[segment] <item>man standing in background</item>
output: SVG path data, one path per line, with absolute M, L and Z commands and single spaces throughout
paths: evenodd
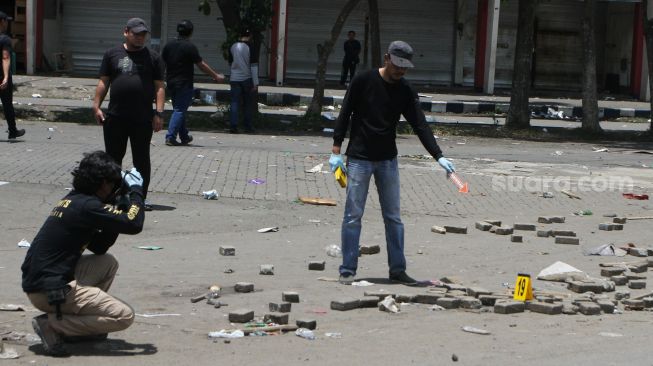
M 169 95 L 172 100 L 173 110 L 164 143 L 169 146 L 188 145 L 193 139 L 186 127 L 186 113 L 193 101 L 194 64 L 216 82 L 224 82 L 224 75 L 216 73 L 201 57 L 196 46 L 190 41 L 194 28 L 191 20 L 183 20 L 177 26 L 178 38 L 166 44 L 162 52 L 162 58 L 166 65 L 166 79 Z M 176 141 L 178 134 L 181 142 Z
M 8 139 L 14 139 L 25 134 L 25 129 L 17 129 L 15 119 L 15 113 L 13 105 L 13 93 L 12 70 L 12 51 L 11 38 L 6 34 L 10 21 L 14 19 L 10 17 L 5 13 L 0 11 L 0 48 L 2 63 L 0 70 L 0 97 L 8 127 Z
M 361 45 L 359 41 L 355 39 L 356 33 L 351 29 L 348 33 L 348 40 L 344 44 L 344 49 L 345 55 L 343 59 L 342 68 L 342 72 L 341 76 L 340 85 L 344 86 L 347 81 L 347 76 L 349 73 L 349 80 L 352 80 L 356 71 L 357 64 L 360 62 L 359 56 L 361 49 Z
M 250 32 L 246 30 L 242 32 L 238 42 L 234 43 L 230 49 L 230 59 L 231 73 L 230 77 L 231 97 L 230 120 L 230 133 L 238 133 L 238 127 L 240 103 L 241 97 L 243 102 L 245 132 L 254 133 L 252 121 L 253 105 L 258 88 L 259 83 L 258 76 L 258 62 L 256 52 L 252 52 L 247 42 L 250 42 Z

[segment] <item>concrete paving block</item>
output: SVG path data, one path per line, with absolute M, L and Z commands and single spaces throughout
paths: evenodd
M 466 226 L 462 227 L 445 225 L 444 227 L 446 232 L 448 233 L 461 234 L 467 234 L 467 232 L 468 228 Z
M 446 234 L 446 230 L 445 228 L 440 226 L 435 225 L 431 227 L 431 231 L 435 233 L 442 234 Z
M 618 276 L 624 273 L 625 272 L 625 268 L 615 267 L 604 267 L 602 268 L 601 269 L 601 276 L 606 277 Z
M 297 319 L 296 322 L 297 327 L 311 330 L 315 330 L 317 326 L 317 321 L 313 319 Z
M 362 255 L 371 255 L 380 253 L 381 250 L 379 245 L 361 245 L 359 248 L 359 253 Z
M 523 243 L 523 237 L 520 235 L 511 235 L 511 242 L 518 243 Z
M 416 303 L 417 295 L 411 294 L 398 294 L 394 297 L 397 302 L 402 303 Z
M 628 286 L 631 289 L 642 289 L 646 288 L 646 280 L 631 280 L 633 281 L 629 281 Z
M 550 315 L 554 315 L 561 314 L 563 309 L 563 303 L 551 303 L 535 301 L 527 304 L 527 309 L 532 312 L 545 314 Z
M 540 216 L 539 218 L 538 216 L 538 223 L 549 224 L 553 223 L 552 222 L 551 217 L 544 216 Z
M 628 254 L 638 257 L 647 257 L 648 255 L 648 249 L 644 248 L 628 248 Z
M 577 236 L 575 232 L 574 231 L 566 230 L 552 230 L 551 233 L 552 236 L 556 237 L 560 236 L 567 237 L 575 237 Z
M 427 304 L 437 304 L 437 300 L 446 296 L 444 294 L 428 293 L 421 293 L 423 294 L 419 294 L 415 295 L 414 303 Z
M 647 266 L 649 267 L 653 267 L 653 258 L 648 258 L 647 261 Z M 650 252 L 650 248 L 649 251 L 649 256 L 651 256 Z
M 635 310 L 637 311 L 642 310 L 645 308 L 645 304 L 643 300 L 630 299 L 626 299 L 622 301 L 622 303 L 626 310 Z
M 254 312 L 253 310 L 245 309 L 238 309 L 233 311 L 228 314 L 229 322 L 234 323 L 246 323 L 250 321 L 254 318 Z
M 440 297 L 436 302 L 437 305 L 441 306 L 446 309 L 454 309 L 459 307 L 460 303 L 460 299 L 452 297 Z
M 582 302 L 577 305 L 580 313 L 584 314 L 585 315 L 599 315 L 601 312 L 601 308 L 598 304 L 590 302 Z
M 467 292 L 467 287 L 463 285 L 456 283 L 446 283 L 442 285 L 444 286 L 442 287 L 446 288 L 449 292 L 454 291 L 462 291 L 465 295 Z
M 460 299 L 460 303 L 459 307 L 465 309 L 479 309 L 483 307 L 482 302 L 478 299 L 474 297 L 470 296 L 461 296 L 456 298 Z
M 617 291 L 614 296 L 615 298 L 615 300 L 619 301 L 630 298 L 630 292 L 628 291 Z
M 505 227 L 496 227 L 494 233 L 498 235 L 509 235 L 513 234 L 515 228 L 508 226 Z
M 291 304 L 290 302 L 286 302 L 276 303 L 271 302 L 270 304 L 269 302 L 269 311 L 274 312 L 280 312 L 284 313 L 291 312 Z
M 264 322 L 268 323 L 270 322 L 282 325 L 288 324 L 289 318 L 289 314 L 287 313 L 271 312 L 272 313 L 265 314 L 263 320 Z
M 610 280 L 615 283 L 616 286 L 623 286 L 627 284 L 628 283 L 628 279 L 627 277 L 622 275 L 617 275 L 619 276 L 612 276 L 611 275 Z
M 519 313 L 524 312 L 526 306 L 524 302 L 513 301 L 509 300 L 502 301 L 497 301 L 494 306 L 494 312 L 500 314 L 508 314 Z
M 500 227 L 502 225 L 502 221 L 501 220 L 497 220 L 492 219 L 488 220 L 483 220 L 483 221 L 488 223 L 494 226 Z
M 287 291 L 286 292 L 282 292 L 282 301 L 292 303 L 298 303 L 300 302 L 299 298 L 299 294 L 297 292 Z
M 553 236 L 551 230 L 538 230 L 537 233 L 537 237 L 548 237 Z
M 627 218 L 625 217 L 617 217 L 613 218 L 613 223 L 620 224 L 626 224 L 627 222 Z
M 242 293 L 246 293 L 253 292 L 254 290 L 254 285 L 253 283 L 245 282 L 239 282 L 235 284 L 234 288 L 235 292 Z
M 506 295 L 479 295 L 478 298 L 484 306 L 494 306 L 497 301 L 502 300 L 508 300 L 510 297 Z
M 338 299 L 340 300 L 335 300 L 331 301 L 330 307 L 332 310 L 343 311 L 347 311 L 359 308 L 360 302 L 358 299 Z
M 605 290 L 601 283 L 591 282 L 576 281 L 572 281 L 568 283 L 568 290 L 578 293 L 592 292 L 595 293 L 601 293 Z
M 274 275 L 274 265 L 270 264 L 262 264 L 264 265 L 260 265 L 260 269 L 259 274 L 262 275 Z
M 568 315 L 576 315 L 578 312 L 578 306 L 571 304 L 567 303 L 563 303 L 563 306 L 562 313 Z
M 558 244 L 578 245 L 579 245 L 579 238 L 559 236 L 555 238 L 555 243 Z
M 609 300 L 600 300 L 596 302 L 600 307 L 603 312 L 607 314 L 613 314 L 614 312 L 615 307 L 615 303 Z
M 323 271 L 325 268 L 326 261 L 310 261 L 308 266 L 308 270 L 319 271 Z
M 479 221 L 475 223 L 476 230 L 477 229 L 483 231 L 489 231 L 492 227 L 493 225 L 487 222 L 481 221 Z
M 391 293 L 386 290 L 370 290 L 364 292 L 364 296 L 374 296 L 382 300 L 389 296 L 395 297 L 395 293 Z
M 223 256 L 235 256 L 235 247 L 231 246 L 224 246 L 224 245 L 219 247 L 219 254 Z
M 467 287 L 466 292 L 467 290 L 467 295 L 472 296 L 477 298 L 481 295 L 488 295 L 492 294 L 492 291 L 486 289 L 481 287 Z
M 536 231 L 536 226 L 535 224 L 515 223 L 513 227 L 514 230 L 525 231 Z
M 640 264 L 636 264 L 628 265 L 627 267 L 631 272 L 636 273 L 643 273 L 648 271 L 648 262 L 643 262 Z
M 549 217 L 552 223 L 565 223 L 566 219 L 566 217 L 564 216 L 552 216 L 550 217 Z
M 364 296 L 363 298 L 359 299 L 359 307 L 362 308 L 374 308 L 378 307 L 379 300 L 378 297 L 374 296 Z
M 632 272 L 627 272 L 623 274 L 626 277 L 628 281 L 635 280 L 646 280 L 647 278 L 648 277 L 644 274 L 639 274 Z
M 603 223 L 599 224 L 599 230 L 610 231 L 616 231 L 623 230 L 623 224 L 607 223 Z
M 653 308 L 653 297 L 646 297 L 641 300 L 644 302 L 644 306 L 647 308 Z

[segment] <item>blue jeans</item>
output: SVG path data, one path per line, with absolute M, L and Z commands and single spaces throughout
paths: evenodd
M 400 190 L 398 164 L 396 158 L 382 161 L 369 161 L 349 158 L 347 164 L 348 181 L 346 203 L 341 233 L 343 262 L 339 270 L 341 274 L 356 274 L 359 254 L 359 242 L 362 224 L 361 220 L 364 212 L 371 176 L 374 176 L 384 221 L 389 270 L 390 274 L 406 271 L 406 262 L 404 254 L 404 227 L 400 217 Z
M 181 89 L 171 88 L 169 91 L 172 101 L 173 107 L 173 112 L 169 122 L 168 131 L 166 135 L 166 140 L 176 140 L 178 133 L 182 142 L 189 140 L 189 132 L 186 127 L 186 113 L 192 102 L 193 96 L 193 87 L 191 86 Z
M 248 79 L 244 81 L 230 81 L 231 95 L 230 122 L 230 129 L 237 129 L 238 125 L 241 99 L 242 98 L 244 113 L 244 125 L 247 130 L 253 130 L 252 119 L 252 103 L 254 102 L 253 83 L 252 79 Z

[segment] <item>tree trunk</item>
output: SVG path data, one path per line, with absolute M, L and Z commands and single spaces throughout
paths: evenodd
M 651 97 L 650 100 L 650 108 L 652 112 L 653 110 L 653 20 L 650 20 L 648 14 L 648 0 L 643 0 L 642 5 L 642 15 L 643 27 L 645 38 L 647 53 L 647 60 L 649 79 L 649 93 Z M 651 118 L 651 123 L 649 129 L 649 134 L 653 135 L 653 113 L 648 117 Z
M 379 15 L 378 0 L 368 0 L 369 10 L 370 27 L 371 45 L 371 68 L 376 68 L 381 67 L 382 57 L 380 41 L 380 20 Z
M 509 111 L 506 120 L 506 127 L 512 129 L 527 129 L 530 125 L 530 115 L 529 102 L 533 46 L 535 12 L 537 5 L 537 0 L 519 0 L 517 40 L 516 42 L 511 95 Z
M 597 133 L 602 132 L 599 122 L 598 109 L 597 82 L 596 59 L 595 24 L 596 12 L 596 0 L 585 0 L 583 20 L 583 62 L 584 66 L 583 79 L 583 95 L 582 106 L 583 112 L 582 129 L 592 133 Z
M 306 113 L 306 116 L 319 116 L 322 110 L 324 93 L 325 77 L 328 58 L 332 51 L 335 43 L 340 35 L 346 19 L 360 0 L 348 0 L 341 10 L 331 30 L 331 37 L 323 43 L 317 45 L 318 57 L 318 61 L 316 71 L 316 77 L 313 97 L 310 105 Z

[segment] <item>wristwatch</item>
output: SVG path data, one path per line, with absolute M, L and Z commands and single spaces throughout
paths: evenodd
M 163 117 L 163 112 L 159 111 L 154 111 L 154 115 L 158 117 L 162 117 L 161 118 Z

